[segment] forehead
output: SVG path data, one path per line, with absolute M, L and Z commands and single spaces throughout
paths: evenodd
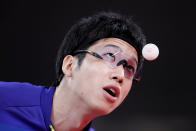
M 111 47 L 118 48 L 124 53 L 128 56 L 136 57 L 135 58 L 138 62 L 138 56 L 137 52 L 135 48 L 125 41 L 121 39 L 117 38 L 105 38 L 100 40 L 99 40 L 94 43 L 93 45 L 88 48 L 89 49 L 93 51 L 100 50 L 104 48 L 109 46 Z

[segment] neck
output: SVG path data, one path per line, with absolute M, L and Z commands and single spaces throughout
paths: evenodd
M 65 80 L 62 80 L 62 81 L 58 87 L 56 89 L 55 93 L 54 93 L 52 109 L 52 114 L 51 118 L 52 122 L 55 127 L 56 130 L 76 131 L 80 131 L 96 116 L 92 116 L 93 112 L 88 108 L 86 104 L 81 101 L 79 96 L 77 96 L 73 90 L 69 86 L 69 84 L 62 82 Z

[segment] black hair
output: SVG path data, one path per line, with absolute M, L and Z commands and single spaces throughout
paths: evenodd
M 146 44 L 146 40 L 144 35 L 140 27 L 134 23 L 131 17 L 112 12 L 100 12 L 92 16 L 85 18 L 83 18 L 77 23 L 72 26 L 65 36 L 63 41 L 59 49 L 56 62 L 56 80 L 57 80 L 54 85 L 57 86 L 60 82 L 62 78 L 64 75 L 62 71 L 62 64 L 63 60 L 66 55 L 71 55 L 77 50 L 82 50 L 86 49 L 92 45 L 96 41 L 105 38 L 119 38 L 127 42 L 133 46 L 136 50 L 138 54 L 139 62 L 138 60 L 138 65 L 137 74 L 141 70 L 143 62 L 142 51 L 143 46 Z M 79 66 L 80 66 L 85 56 L 85 54 L 81 54 L 76 56 L 78 57 L 78 62 Z

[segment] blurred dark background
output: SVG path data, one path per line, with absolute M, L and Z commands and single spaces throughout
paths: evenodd
M 93 125 L 97 131 L 120 131 L 195 131 L 196 113 L 195 96 L 196 87 L 194 82 L 195 78 L 195 58 L 194 49 L 196 48 L 195 41 L 195 19 L 195 5 L 194 1 L 150 0 L 90 0 L 86 1 L 80 0 L 64 1 L 44 1 L 28 0 L 24 1 L 18 0 L 3 0 L 1 3 L 1 22 L 0 27 L 1 31 L 0 44 L 0 81 L 14 81 L 27 82 L 49 86 L 55 78 L 55 72 L 54 67 L 57 50 L 70 26 L 82 17 L 91 15 L 98 11 L 116 11 L 125 14 L 132 15 L 134 20 L 142 27 L 147 37 L 147 41 L 157 44 L 160 50 L 160 56 L 156 61 L 150 62 L 145 62 L 143 73 L 143 77 L 140 83 L 135 83 L 130 93 L 125 102 L 110 115 L 96 119 Z

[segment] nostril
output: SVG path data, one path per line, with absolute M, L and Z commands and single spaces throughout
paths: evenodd
M 118 78 L 119 77 L 114 76 L 114 77 L 111 78 L 115 80 L 117 80 L 120 84 L 124 81 L 123 80 Z
M 119 79 L 117 77 L 113 77 L 113 79 Z
M 119 80 L 120 85 L 122 82 L 122 80 Z

